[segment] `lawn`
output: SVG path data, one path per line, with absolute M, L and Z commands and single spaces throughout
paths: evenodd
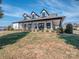
M 79 40 L 79 36 L 77 35 L 67 35 L 69 34 L 58 35 L 55 33 L 54 33 L 46 32 L 48 33 L 44 32 L 29 32 L 31 33 L 23 32 L 2 32 L 0 35 L 0 44 L 2 48 L 0 50 L 0 59 L 79 59 L 79 48 L 78 50 L 79 44 L 78 45 Z M 3 33 L 5 34 L 2 34 Z
M 63 34 L 62 36 L 61 34 L 59 38 L 64 40 L 65 43 L 75 46 L 73 47 L 79 49 L 79 35 L 75 35 L 74 33 L 74 35 L 70 34 Z
M 18 33 L 13 33 L 1 36 L 0 37 L 0 48 L 5 47 L 3 46 L 11 44 L 15 43 L 22 38 L 27 34 L 29 33 L 27 32 L 28 33 L 24 32 L 16 32 Z

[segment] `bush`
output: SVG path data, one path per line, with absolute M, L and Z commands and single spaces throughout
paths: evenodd
M 15 30 L 10 26 L 8 26 L 6 30 L 10 30 L 9 31 Z
M 57 31 L 57 33 L 63 33 L 63 28 L 58 28 Z
M 71 24 L 67 24 L 66 26 L 65 33 L 72 34 L 73 32 L 73 25 Z

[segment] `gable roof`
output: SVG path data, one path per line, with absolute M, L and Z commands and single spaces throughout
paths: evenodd
M 31 13 L 31 17 L 34 12 L 35 16 L 40 17 L 37 13 L 36 15 L 36 12 L 32 11 Z
M 23 16 L 25 21 L 26 19 L 28 18 L 26 17 L 31 18 L 27 13 L 24 13 Z
M 44 10 L 46 14 L 49 15 L 48 11 L 45 9 L 43 9 L 40 13 L 41 15 L 43 12 Z

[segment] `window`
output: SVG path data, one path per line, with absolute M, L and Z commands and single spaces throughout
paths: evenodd
M 46 25 L 49 30 L 51 27 L 51 23 L 47 23 Z
M 45 17 L 45 11 L 42 12 L 42 17 Z
M 44 28 L 44 23 L 40 23 L 38 24 L 39 30 L 43 30 Z
M 24 28 L 26 28 L 26 24 L 24 24 Z
M 34 27 L 35 25 L 35 29 L 37 29 L 37 24 L 35 22 Z
M 35 19 L 36 14 L 34 13 L 36 12 L 32 12 L 31 15 L 32 15 L 32 19 Z
M 35 15 L 33 13 L 32 15 L 32 19 L 35 19 Z

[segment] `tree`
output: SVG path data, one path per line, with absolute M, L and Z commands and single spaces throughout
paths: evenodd
M 0 18 L 4 17 L 3 16 L 3 12 L 0 11 Z
M 4 17 L 3 16 L 3 13 L 1 5 L 2 4 L 2 0 L 0 0 L 0 18 Z
M 6 30 L 11 31 L 15 30 L 11 27 L 13 26 L 9 26 L 4 29 Z
M 65 33 L 72 34 L 73 32 L 73 25 L 71 24 L 67 24 L 66 26 Z

